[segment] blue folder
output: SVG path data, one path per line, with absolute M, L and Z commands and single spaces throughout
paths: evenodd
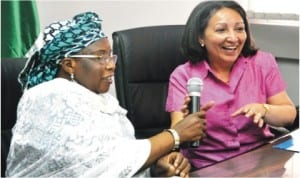
M 277 144 L 272 147 L 276 148 L 290 151 L 298 152 L 299 154 L 300 150 L 300 133 L 299 131 L 295 131 L 297 132 L 291 133 L 291 137 L 287 140 L 283 142 Z

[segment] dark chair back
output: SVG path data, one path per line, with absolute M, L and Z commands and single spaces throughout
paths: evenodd
M 17 80 L 18 75 L 25 64 L 26 60 L 23 58 L 18 59 L 14 58 L 2 58 L 1 61 L 1 177 L 4 177 L 6 166 L 6 160 L 10 145 L 11 138 L 12 134 L 11 135 L 11 130 L 15 123 L 17 118 L 16 113 L 17 109 L 17 105 L 22 93 L 21 87 Z
M 121 106 L 128 110 L 128 117 L 133 124 L 135 128 L 137 138 L 144 138 L 149 137 L 158 133 L 170 126 L 170 116 L 165 110 L 165 103 L 167 95 L 169 77 L 171 72 L 180 64 L 184 63 L 185 59 L 180 52 L 180 45 L 182 36 L 184 29 L 184 25 L 168 25 L 164 26 L 160 26 L 142 27 L 119 31 L 113 33 L 113 52 L 118 55 L 115 77 L 116 93 Z

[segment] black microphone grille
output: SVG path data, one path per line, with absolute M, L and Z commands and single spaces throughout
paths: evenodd
M 202 92 L 203 86 L 203 82 L 200 78 L 196 77 L 192 77 L 194 78 L 190 78 L 187 83 L 187 87 L 188 93 L 199 93 L 199 97 L 200 95 L 201 90 Z

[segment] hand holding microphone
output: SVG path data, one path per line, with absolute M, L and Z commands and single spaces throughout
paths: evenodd
M 189 95 L 191 100 L 188 107 L 191 114 L 195 113 L 200 111 L 200 98 L 203 87 L 203 81 L 199 78 L 198 78 L 195 77 L 188 80 L 187 85 L 188 95 Z M 198 141 L 190 142 L 190 147 L 198 147 L 200 144 L 200 140 L 196 140 Z
M 182 111 L 184 118 L 184 119 L 175 124 L 173 128 L 177 131 L 180 136 L 180 141 L 183 142 L 181 146 L 185 148 L 188 147 L 195 147 L 199 146 L 199 140 L 205 137 L 206 124 L 205 115 L 206 111 L 211 108 L 214 104 L 214 102 L 212 101 L 200 107 L 200 99 L 201 93 L 203 86 L 203 82 L 198 78 L 192 78 L 187 82 L 189 96 L 185 96 L 185 101 L 183 107 L 181 111 Z

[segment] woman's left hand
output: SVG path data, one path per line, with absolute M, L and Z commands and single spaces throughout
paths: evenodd
M 189 161 L 179 152 L 172 152 L 162 157 L 157 161 L 155 165 L 151 167 L 153 169 L 151 170 L 152 176 L 156 176 L 167 177 L 178 175 L 177 176 L 188 178 L 186 177 L 189 177 L 189 172 L 191 167 Z
M 256 103 L 251 103 L 253 104 L 248 104 L 240 108 L 231 115 L 233 117 L 238 116 L 236 115 L 241 115 L 241 114 L 245 116 L 245 117 L 252 118 L 254 123 L 256 123 L 260 128 L 263 127 L 263 126 L 265 122 L 265 118 L 266 110 L 263 105 L 264 104 Z

